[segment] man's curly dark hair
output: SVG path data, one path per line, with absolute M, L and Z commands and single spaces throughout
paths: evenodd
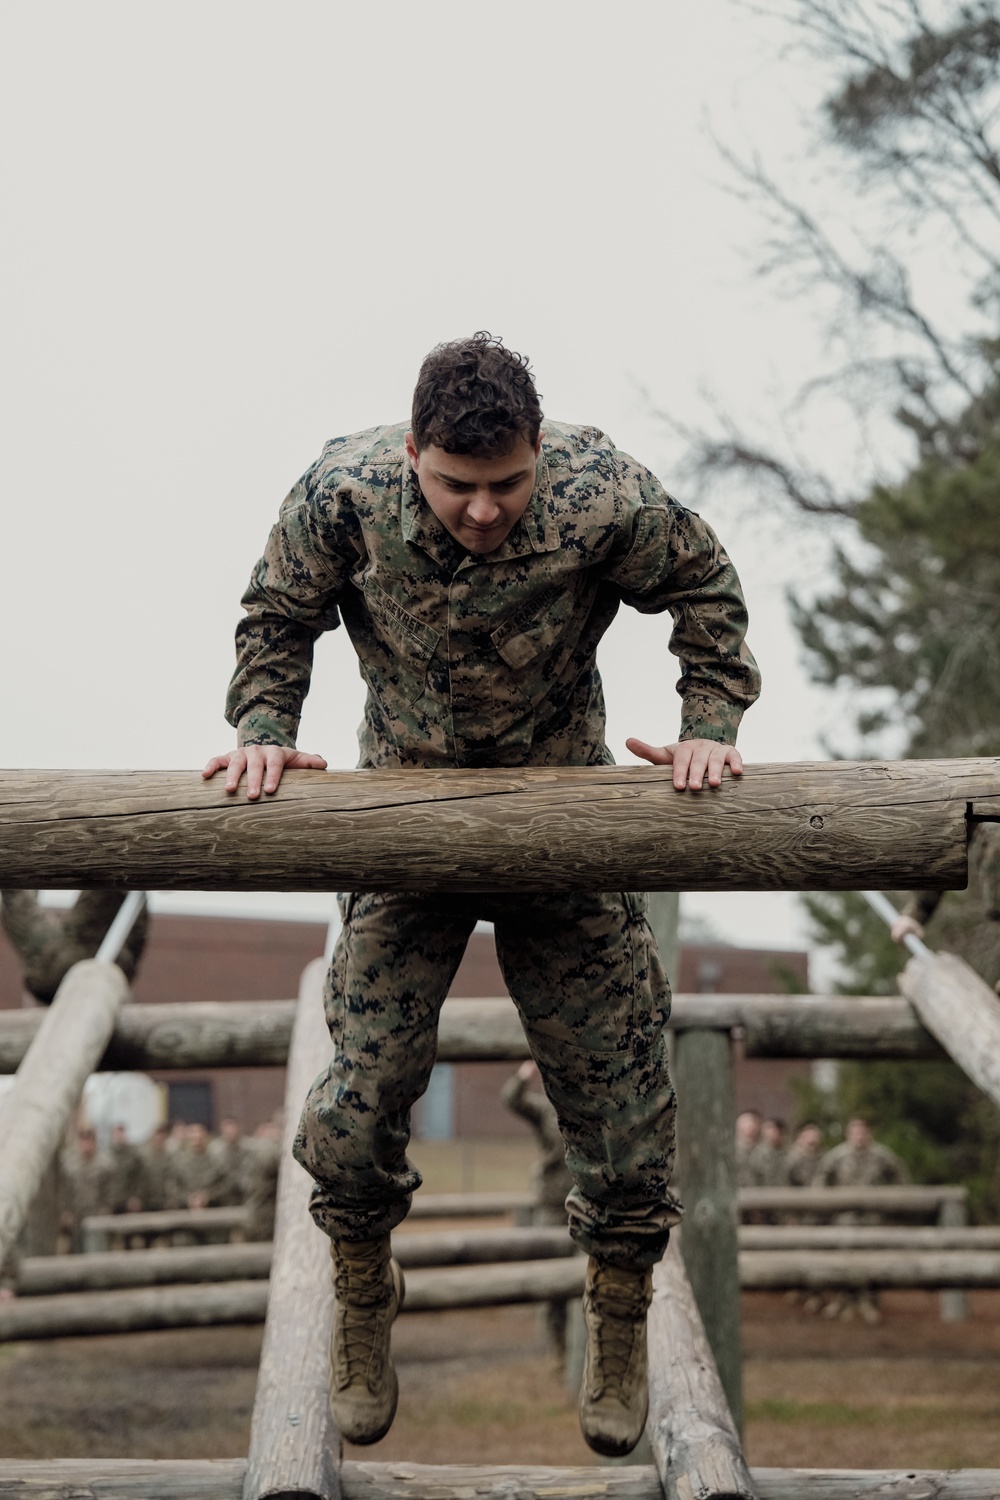
M 424 358 L 414 392 L 411 421 L 413 439 L 418 451 L 432 445 L 446 452 L 485 458 L 506 456 L 520 437 L 535 446 L 541 426 L 541 407 L 527 358 L 506 348 L 499 338 L 481 330 L 470 338 L 439 344 Z

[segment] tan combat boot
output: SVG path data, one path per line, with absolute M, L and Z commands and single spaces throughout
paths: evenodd
M 354 1444 L 371 1444 L 382 1438 L 391 1426 L 397 1406 L 398 1385 L 390 1354 L 391 1325 L 403 1300 L 404 1286 L 401 1271 L 391 1256 L 389 1235 L 374 1240 L 353 1242 L 341 1240 L 331 1244 L 336 1302 L 330 1348 L 330 1399 L 333 1416 L 343 1437 Z
M 643 1432 L 648 1411 L 646 1316 L 652 1293 L 652 1272 L 648 1269 L 625 1269 L 589 1258 L 583 1304 L 587 1343 L 580 1403 L 580 1423 L 585 1438 L 592 1449 L 605 1456 L 617 1458 L 633 1450 Z

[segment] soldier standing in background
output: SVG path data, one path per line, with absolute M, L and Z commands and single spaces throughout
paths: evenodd
M 756 1184 L 762 1187 L 781 1186 L 785 1181 L 785 1159 L 786 1125 L 782 1119 L 771 1117 L 763 1119 L 760 1128 L 760 1139 L 751 1152 L 750 1165 Z
M 208 1150 L 210 1136 L 207 1128 L 198 1122 L 187 1125 L 186 1146 L 174 1154 L 174 1162 L 178 1194 L 181 1206 L 192 1210 L 220 1206 L 223 1190 L 223 1180 L 219 1166 Z
M 816 1180 L 819 1172 L 821 1157 L 822 1132 L 818 1124 L 812 1121 L 806 1121 L 798 1129 L 794 1142 L 785 1159 L 785 1180 L 788 1185 L 799 1187 L 810 1187 Z
M 501 1092 L 502 1103 L 532 1127 L 540 1152 L 532 1168 L 532 1184 L 534 1196 L 530 1219 L 534 1226 L 567 1226 L 566 1199 L 573 1186 L 573 1180 L 566 1165 L 566 1147 L 560 1131 L 556 1112 L 543 1090 L 539 1070 L 534 1062 L 526 1060 L 505 1084 Z M 565 1358 L 566 1344 L 567 1304 L 565 1300 L 554 1300 L 545 1303 L 545 1325 L 547 1338 L 553 1355 L 561 1366 Z
M 219 1134 L 210 1141 L 208 1150 L 219 1171 L 221 1183 L 220 1194 L 220 1203 L 225 1206 L 234 1206 L 244 1203 L 246 1195 L 246 1176 L 250 1162 L 250 1154 L 238 1120 L 232 1116 L 225 1116 L 220 1120 Z
M 276 1198 L 281 1157 L 282 1125 L 277 1117 L 258 1126 L 249 1145 L 246 1179 L 246 1237 L 248 1241 L 271 1241 L 274 1235 Z
M 66 1188 L 66 1202 L 62 1212 L 62 1226 L 69 1236 L 71 1253 L 80 1253 L 83 1248 L 82 1221 L 85 1217 L 109 1212 L 109 1164 L 104 1154 L 98 1152 L 96 1133 L 91 1127 L 83 1127 L 77 1131 L 75 1145 L 64 1153 L 60 1163 Z
M 847 1122 L 845 1141 L 822 1157 L 816 1179 L 825 1186 L 879 1186 L 909 1182 L 909 1175 L 902 1160 L 888 1148 L 874 1140 L 869 1120 L 857 1115 Z M 857 1293 L 840 1293 L 823 1310 L 823 1317 L 839 1317 L 847 1321 L 856 1316 L 872 1324 L 880 1322 L 882 1317 L 875 1291 L 865 1291 Z M 876 1212 L 838 1214 L 836 1222 L 878 1224 L 881 1216 Z
M 754 1153 L 760 1141 L 761 1131 L 761 1115 L 755 1110 L 751 1109 L 740 1112 L 735 1121 L 735 1155 L 736 1177 L 738 1187 L 749 1187 L 759 1185 L 753 1163 Z
M 139 1212 L 143 1207 L 143 1163 L 139 1150 L 128 1141 L 125 1126 L 116 1123 L 111 1129 L 108 1156 L 108 1191 L 110 1211 L 114 1213 Z
M 172 1156 L 167 1148 L 169 1132 L 167 1125 L 158 1125 L 140 1151 L 143 1175 L 142 1197 L 146 1208 L 152 1211 L 160 1211 L 177 1206 Z

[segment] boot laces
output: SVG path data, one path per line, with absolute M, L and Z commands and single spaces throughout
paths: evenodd
M 373 1389 L 380 1384 L 387 1353 L 388 1337 L 384 1326 L 393 1295 L 393 1283 L 385 1260 L 377 1256 L 349 1258 L 337 1256 L 335 1276 L 335 1295 L 338 1306 L 337 1339 L 342 1388 L 364 1379 Z
M 596 1337 L 595 1346 L 598 1368 L 595 1373 L 603 1386 L 621 1389 L 628 1380 L 637 1343 L 645 1325 L 648 1297 L 643 1278 L 623 1274 L 614 1267 L 599 1267 L 594 1276 L 590 1296 L 590 1305 Z

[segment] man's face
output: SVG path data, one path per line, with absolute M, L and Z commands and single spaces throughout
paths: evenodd
M 849 1144 L 856 1150 L 866 1149 L 871 1143 L 872 1138 L 871 1131 L 866 1121 L 861 1119 L 853 1119 L 848 1122 L 846 1134 Z
M 439 447 L 429 446 L 418 452 L 410 433 L 406 434 L 406 450 L 424 497 L 433 513 L 452 536 L 469 552 L 488 555 L 501 545 L 527 507 L 534 487 L 537 457 L 542 441 L 535 446 L 520 438 L 510 453 L 502 457 L 486 458 L 449 454 Z

